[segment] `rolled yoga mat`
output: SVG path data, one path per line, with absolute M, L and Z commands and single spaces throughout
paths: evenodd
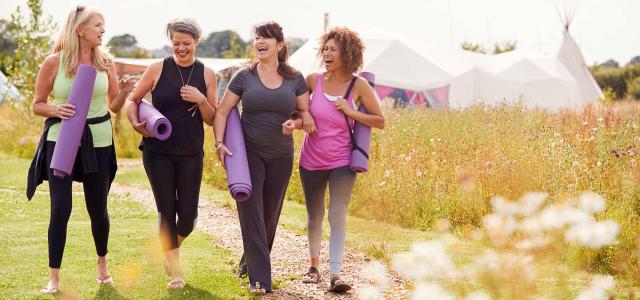
M 232 156 L 225 156 L 224 160 L 226 168 L 227 178 L 229 188 L 231 196 L 237 201 L 244 201 L 248 199 L 252 193 L 252 189 L 247 158 L 244 138 L 239 113 L 236 106 L 230 112 L 228 116 L 224 138 L 224 143 L 231 152 Z
M 72 84 L 67 103 L 75 106 L 75 115 L 61 122 L 59 134 L 54 150 L 50 167 L 53 171 L 54 176 L 62 178 L 71 174 L 79 147 L 81 138 L 86 125 L 87 117 L 95 83 L 97 72 L 95 68 L 89 65 L 80 64 L 76 72 L 76 76 Z
M 140 122 L 147 121 L 145 128 L 148 132 L 152 133 L 155 138 L 162 141 L 168 139 L 172 132 L 172 126 L 169 120 L 163 115 L 150 103 L 143 99 L 139 104 L 138 109 L 138 117 Z
M 371 134 L 371 128 L 356 121 L 354 125 L 354 135 L 357 145 L 365 151 L 368 155 L 370 154 Z M 359 151 L 355 149 L 352 150 L 350 165 L 351 170 L 357 173 L 363 173 L 368 171 L 368 158 Z M 375 83 L 375 74 L 368 72 L 362 72 L 358 74 L 367 80 L 372 87 Z M 363 104 L 357 110 L 366 114 L 367 112 Z

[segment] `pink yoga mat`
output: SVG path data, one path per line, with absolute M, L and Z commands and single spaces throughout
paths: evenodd
M 233 156 L 224 156 L 228 184 L 231 196 L 237 201 L 244 201 L 248 199 L 252 192 L 252 188 L 243 133 L 240 117 L 236 106 L 230 112 L 228 116 L 224 138 L 224 143 L 231 152 Z
M 71 88 L 67 103 L 71 104 L 75 106 L 75 116 L 61 122 L 59 135 L 54 150 L 50 167 L 53 170 L 54 176 L 62 178 L 71 174 L 79 147 L 81 138 L 85 127 L 89 108 L 95 83 L 97 72 L 95 68 L 89 65 L 81 64 L 76 71 L 76 75 Z
M 371 134 L 371 128 L 367 126 L 356 121 L 354 127 L 354 134 L 357 145 L 365 151 L 368 155 L 370 154 Z M 359 151 L 355 149 L 352 151 L 350 165 L 351 170 L 357 173 L 363 173 L 368 171 L 368 158 Z M 358 74 L 364 78 L 373 86 L 375 82 L 375 74 L 368 72 L 362 72 Z M 358 111 L 365 113 L 367 113 L 364 105 L 360 105 Z
M 163 115 L 150 103 L 143 99 L 139 104 L 138 109 L 138 117 L 140 122 L 147 121 L 145 128 L 148 131 L 153 134 L 153 136 L 159 140 L 163 141 L 169 138 L 171 134 L 172 130 L 172 126 L 169 120 Z

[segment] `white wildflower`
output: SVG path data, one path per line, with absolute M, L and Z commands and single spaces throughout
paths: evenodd
M 361 287 L 358 291 L 358 299 L 363 300 L 378 300 L 383 299 L 383 295 L 380 289 L 376 287 L 370 286 L 362 288 Z
M 510 215 L 515 215 L 519 212 L 519 208 L 517 203 L 509 201 L 500 196 L 495 196 L 490 199 L 490 202 L 494 212 L 499 214 Z
M 597 213 L 602 212 L 605 208 L 605 199 L 600 195 L 596 193 L 592 192 L 583 192 L 578 198 L 579 207 L 588 213 Z
M 493 213 L 484 217 L 483 222 L 488 233 L 489 237 L 494 244 L 499 245 L 504 244 L 511 235 L 517 228 L 517 224 L 515 220 L 511 215 L 507 215 L 497 214 Z
M 565 232 L 565 239 L 569 242 L 594 249 L 598 249 L 605 246 L 614 244 L 620 231 L 620 227 L 615 221 L 604 221 L 602 222 L 587 222 L 574 225 Z
M 551 243 L 551 239 L 547 237 L 543 236 L 538 236 L 536 237 L 528 238 L 520 241 L 515 244 L 515 247 L 520 250 L 529 250 L 541 248 L 546 246 Z
M 615 282 L 612 276 L 597 275 L 593 278 L 589 287 L 579 293 L 575 300 L 604 300 L 609 299 L 609 292 L 613 290 L 615 286 Z
M 420 264 L 413 266 L 415 267 L 424 269 L 426 278 L 452 278 L 456 276 L 457 271 L 453 262 L 448 254 L 448 251 L 442 241 L 436 240 L 414 243 L 411 245 L 411 251 L 419 260 Z
M 464 299 L 465 300 L 491 300 L 491 297 L 486 293 L 482 291 L 477 291 L 467 295 Z
M 419 283 L 416 287 L 412 296 L 411 299 L 416 300 L 453 300 L 456 298 L 445 291 L 439 286 L 435 284 L 429 283 Z
M 368 275 L 372 284 L 377 287 L 384 288 L 388 287 L 389 283 L 389 279 L 386 268 L 383 264 L 377 261 L 373 261 L 369 263 L 364 267 L 364 273 Z
M 548 196 L 548 193 L 536 192 L 529 192 L 520 198 L 519 203 L 519 211 L 518 209 L 519 214 L 524 216 L 528 216 L 532 214 L 537 211 L 544 202 Z

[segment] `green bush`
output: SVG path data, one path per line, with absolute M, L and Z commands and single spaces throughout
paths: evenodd
M 634 99 L 639 100 L 640 98 L 640 77 L 636 77 L 627 81 L 627 94 L 629 97 L 633 97 Z

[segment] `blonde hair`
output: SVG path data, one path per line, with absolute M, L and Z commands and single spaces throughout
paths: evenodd
M 100 13 L 93 9 L 87 8 L 84 6 L 78 6 L 70 12 L 55 44 L 54 49 L 54 53 L 59 53 L 61 57 L 61 63 L 64 62 L 66 73 L 70 76 L 74 75 L 76 70 L 80 63 L 80 40 L 77 29 L 95 16 L 99 16 L 104 21 L 104 16 Z M 100 47 L 96 47 L 92 49 L 92 62 L 94 67 L 99 71 L 106 71 L 111 67 L 112 61 L 112 57 L 104 50 Z

